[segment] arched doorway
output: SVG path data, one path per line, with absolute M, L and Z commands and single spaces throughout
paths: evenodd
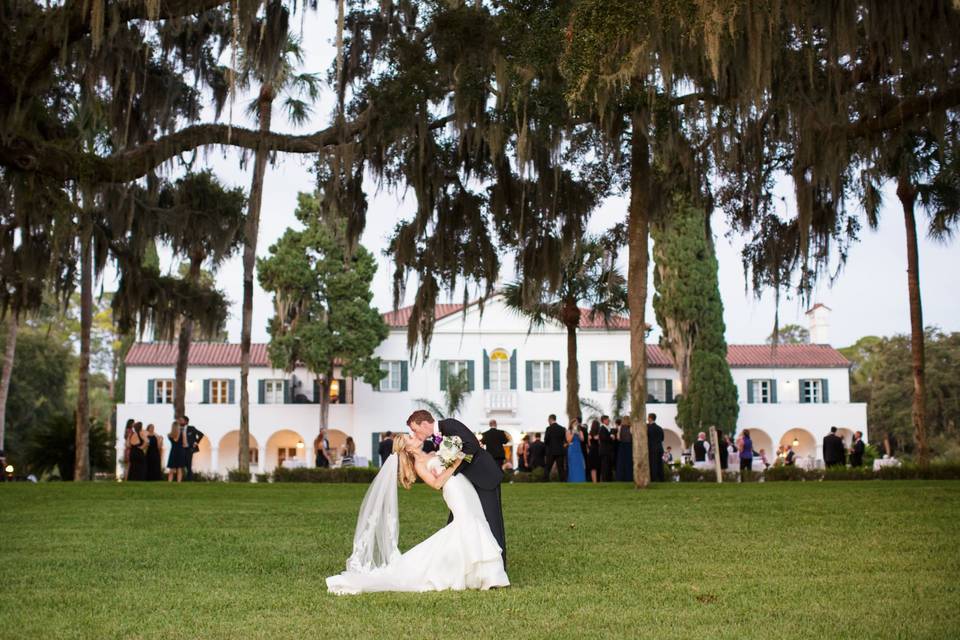
M 796 455 L 802 457 L 817 457 L 817 445 L 814 436 L 807 430 L 800 428 L 795 428 L 786 432 L 780 440 L 780 445 L 785 446 L 792 446 Z
M 268 438 L 264 455 L 263 472 L 270 472 L 282 464 L 283 460 L 296 460 L 300 466 L 313 466 L 309 456 L 312 444 L 308 444 L 300 434 L 292 430 L 284 429 L 275 432 Z
M 235 430 L 229 432 L 222 437 L 219 443 L 218 450 L 218 467 L 215 471 L 221 473 L 227 470 L 237 468 L 238 464 L 239 446 L 239 431 Z M 250 461 L 251 472 L 255 471 L 259 472 L 260 466 L 260 455 L 259 446 L 255 438 L 251 434 L 249 437 Z
M 341 450 L 345 443 L 348 436 L 345 432 L 337 429 L 329 428 L 326 431 L 326 436 L 328 443 L 328 456 L 332 464 L 335 464 L 339 462 L 341 455 Z
M 208 437 L 204 437 L 199 443 L 199 452 L 195 453 L 192 460 L 192 469 L 195 471 L 201 471 L 207 473 L 216 471 L 212 466 L 211 444 Z M 169 448 L 163 451 L 168 454 Z M 166 465 L 166 458 L 162 461 Z

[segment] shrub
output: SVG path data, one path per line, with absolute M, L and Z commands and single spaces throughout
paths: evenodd
M 877 478 L 877 475 L 873 472 L 872 468 L 864 467 L 853 467 L 847 468 L 834 468 L 816 471 L 822 471 L 822 477 L 826 480 L 871 480 Z
M 251 473 L 247 471 L 248 472 L 241 471 L 237 469 L 229 469 L 227 473 L 227 478 L 229 482 L 244 483 L 249 483 L 251 480 Z
M 545 482 L 545 472 L 542 467 L 538 467 L 529 472 L 514 472 L 511 479 L 514 482 L 520 483 Z
M 684 465 L 679 468 L 676 474 L 679 478 L 679 482 L 699 482 L 704 480 L 704 474 L 701 470 L 696 468 L 691 465 Z
M 291 469 L 279 467 L 274 470 L 272 477 L 273 482 L 284 482 L 347 483 L 370 483 L 378 473 L 379 469 L 372 467 L 347 467 L 335 469 L 325 468 L 297 468 Z
M 256 483 L 265 483 L 269 482 L 270 478 L 270 473 L 255 473 Z
M 193 471 L 192 476 L 192 482 L 217 482 L 222 481 L 223 478 L 218 474 L 213 472 Z
M 766 481 L 789 481 L 804 480 L 808 479 L 806 471 L 801 467 L 793 465 L 782 465 L 771 467 L 764 472 L 764 477 Z

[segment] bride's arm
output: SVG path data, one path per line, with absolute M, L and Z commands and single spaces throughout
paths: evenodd
M 416 471 L 421 480 L 429 486 L 440 491 L 448 479 L 452 476 L 463 460 L 461 457 L 450 467 L 444 470 L 439 476 L 435 476 L 427 467 L 426 464 L 418 462 L 415 466 Z

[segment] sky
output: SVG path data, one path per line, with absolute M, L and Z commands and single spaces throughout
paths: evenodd
M 867 335 L 889 335 L 909 332 L 905 231 L 902 213 L 892 191 L 887 191 L 878 230 L 862 230 L 860 242 L 851 248 L 847 264 L 832 284 L 825 279 L 817 286 L 811 301 L 831 307 L 829 340 L 836 346 L 846 346 Z M 740 237 L 730 236 L 721 211 L 713 215 L 727 342 L 732 343 L 763 343 L 773 328 L 775 306 L 771 291 L 758 297 L 746 289 L 740 253 L 744 243 Z M 960 331 L 960 237 L 947 245 L 930 239 L 920 230 L 920 275 L 925 324 L 949 331 Z M 287 227 L 298 225 L 294 215 L 297 192 L 313 190 L 312 156 L 280 154 L 265 177 L 258 255 L 263 257 Z M 379 268 L 372 286 L 375 304 L 382 312 L 392 308 L 391 262 L 382 252 L 397 221 L 411 216 L 415 202 L 401 193 L 380 191 L 368 180 L 369 212 L 361 243 L 377 257 Z M 306 55 L 303 70 L 325 75 L 334 55 L 335 3 L 320 3 L 318 10 L 302 17 L 302 42 Z M 232 303 L 227 328 L 231 342 L 239 342 L 242 292 L 242 267 L 239 255 L 222 265 L 216 279 Z M 241 164 L 239 151 L 207 150 L 205 160 L 225 184 L 249 189 L 252 162 Z M 274 114 L 275 131 L 305 133 L 328 127 L 333 99 L 327 90 L 314 110 L 312 121 L 299 129 L 289 126 L 281 114 Z M 624 219 L 628 201 L 623 197 L 607 199 L 591 218 L 590 231 L 598 233 Z M 272 313 L 271 297 L 257 286 L 254 299 L 253 342 L 267 342 L 267 322 Z M 803 314 L 807 306 L 795 298 L 780 302 L 780 324 L 806 324 Z M 233 122 L 239 126 L 254 126 L 245 117 L 246 98 L 239 95 L 233 108 Z M 510 280 L 511 268 L 506 260 L 502 280 Z M 648 322 L 655 323 L 652 307 L 648 304 Z M 415 282 L 409 282 L 408 297 L 415 289 Z M 655 328 L 650 339 L 658 339 L 660 331 Z

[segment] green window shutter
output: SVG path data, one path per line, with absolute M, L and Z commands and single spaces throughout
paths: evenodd
M 560 361 L 552 361 L 553 381 L 553 391 L 560 391 Z
M 617 379 L 615 380 L 614 389 L 619 381 L 619 379 L 625 369 L 625 361 L 617 361 Z
M 490 371 L 489 373 L 490 363 L 489 356 L 486 350 L 484 348 L 483 353 L 483 386 L 484 390 L 489 390 L 490 386 Z
M 747 401 L 749 405 L 755 402 L 754 395 L 754 379 L 747 379 Z
M 258 404 L 264 404 L 265 400 L 265 380 L 258 380 Z
M 821 400 L 824 404 L 829 402 L 828 379 L 821 379 Z
M 444 360 L 440 360 L 440 390 L 445 391 L 447 387 L 447 383 L 448 375 L 449 368 L 448 361 Z
M 401 361 L 401 388 L 400 390 L 404 392 L 408 390 L 408 365 L 407 361 Z
M 669 404 L 674 404 L 673 387 L 673 379 L 665 379 L 665 402 Z
M 320 387 L 320 382 L 316 378 L 313 380 L 312 395 L 312 400 L 314 404 L 319 404 L 321 396 L 320 395 L 321 390 Z
M 472 392 L 475 387 L 475 364 L 473 360 L 467 361 L 468 391 Z
M 283 382 L 283 401 L 285 405 L 291 403 L 292 399 L 290 385 L 290 381 L 286 378 Z
M 526 381 L 525 383 L 525 387 L 527 391 L 532 391 L 532 367 L 533 363 L 529 360 L 525 362 L 525 377 Z
M 798 384 L 799 396 L 799 403 L 808 403 L 804 393 L 804 387 L 806 380 L 800 379 Z
M 210 379 L 204 379 L 202 385 L 202 404 L 209 404 L 210 400 Z
M 777 385 L 775 379 L 769 379 L 770 391 L 770 399 L 771 403 L 777 403 Z
M 517 352 L 515 348 L 511 354 L 509 362 L 510 364 L 510 390 L 517 390 Z
M 155 404 L 155 385 L 156 379 L 148 379 L 148 392 L 147 394 L 148 404 Z
M 598 389 L 598 361 L 590 361 L 591 391 L 596 392 Z
M 370 462 L 373 466 L 378 467 L 380 466 L 379 446 L 380 444 L 380 432 L 375 432 L 371 434 L 371 444 L 372 442 L 371 451 Z
M 228 382 L 228 404 L 235 404 L 235 380 L 231 378 Z

